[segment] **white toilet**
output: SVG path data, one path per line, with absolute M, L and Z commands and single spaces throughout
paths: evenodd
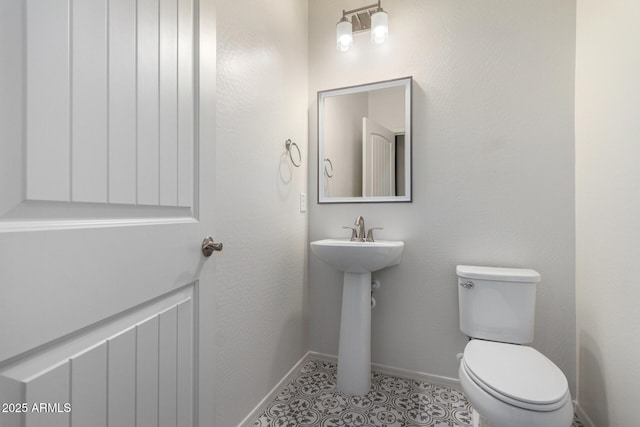
M 530 269 L 501 268 L 459 265 L 456 270 L 458 279 L 460 330 L 471 338 L 464 351 L 459 368 L 459 375 L 461 386 L 474 410 L 473 427 L 570 427 L 573 419 L 573 407 L 566 377 L 558 367 L 545 356 L 531 347 L 523 345 L 533 341 L 536 286 L 540 279 L 539 273 Z

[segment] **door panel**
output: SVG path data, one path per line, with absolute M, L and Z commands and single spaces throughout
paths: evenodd
M 108 393 L 107 386 L 107 342 L 104 341 L 69 359 L 71 371 L 70 378 L 70 400 L 75 405 L 76 409 L 70 413 L 72 425 L 85 426 L 106 427 L 107 421 L 107 397 Z M 52 403 L 58 407 L 50 409 L 57 411 L 65 409 L 59 407 L 60 403 L 64 404 L 64 402 L 56 402 L 49 397 L 45 397 L 43 403 Z M 27 402 L 38 404 L 41 402 Z
M 136 332 L 135 328 L 130 328 L 108 340 L 109 355 L 107 371 L 108 373 L 108 413 L 109 427 L 121 426 L 124 427 L 131 427 L 135 426 L 135 389 L 136 367 L 135 353 L 136 351 Z
M 214 152 L 215 117 L 207 117 L 208 126 L 197 128 L 201 115 L 215 110 L 215 48 L 200 55 L 199 42 L 215 39 L 215 25 L 199 30 L 199 4 L 193 0 L 87 0 L 5 0 L 0 9 L 0 32 L 15 32 L 16 47 L 6 48 L 0 41 L 0 89 L 17 84 L 23 88 L 0 100 L 1 154 L 11 157 L 12 167 L 0 169 L 0 401 L 27 405 L 27 412 L 0 413 L 0 426 L 179 426 L 212 425 L 212 377 L 197 378 L 200 370 L 211 372 L 213 348 L 211 341 L 213 258 L 208 262 L 199 251 L 203 237 L 213 232 L 213 189 L 200 183 L 215 183 L 215 170 L 199 167 L 201 162 L 209 164 Z M 204 0 L 205 21 L 216 22 L 212 2 Z M 34 402 L 53 405 L 37 411 Z M 198 95 L 201 80 L 207 93 Z M 206 146 L 198 147 L 199 138 L 208 140 Z
M 15 358 L 0 369 L 3 402 L 19 402 L 27 405 L 24 412 L 6 420 L 3 413 L 3 427 L 25 426 L 44 425 L 50 421 L 56 425 L 101 426 L 107 427 L 144 426 L 192 426 L 194 406 L 193 395 L 194 351 L 194 283 L 148 303 Z M 42 408 L 41 403 L 51 404 Z
M 1 285 L 0 310 L 0 331 L 2 338 L 0 349 L 0 362 L 163 295 L 193 281 L 203 266 L 202 256 L 199 250 L 200 233 L 196 223 L 177 224 L 134 226 L 24 232 L 5 232 L 0 235 L 0 281 Z
M 70 57 L 68 36 L 70 23 L 67 0 L 26 0 L 24 14 L 21 18 L 25 34 L 23 58 L 25 62 L 23 72 L 25 76 L 26 116 L 22 118 L 26 132 L 23 137 L 26 141 L 25 154 L 26 200 L 44 200 L 69 201 L 71 197 L 69 176 L 71 143 L 70 138 Z M 14 144 L 23 142 L 18 140 L 2 142 L 6 144 Z
M 70 36 L 71 42 L 70 59 L 71 105 L 70 118 L 71 135 L 70 146 L 71 157 L 70 172 L 72 201 L 107 203 L 108 114 L 108 68 L 106 18 L 108 13 L 103 0 L 84 0 L 70 2 L 71 9 Z M 27 39 L 27 48 L 31 49 L 34 45 Z M 45 71 L 41 77 L 46 78 Z M 27 26 L 31 25 L 27 19 Z M 28 70 L 31 64 L 27 63 Z
M 109 118 L 108 123 L 109 140 L 108 159 L 109 171 L 118 170 L 118 173 L 108 173 L 108 202 L 113 203 L 118 203 L 131 205 L 136 203 L 136 178 L 137 174 L 136 165 L 136 131 L 137 127 L 136 104 L 136 44 L 131 42 L 136 38 L 136 2 L 128 0 L 111 0 L 109 4 L 108 33 L 109 76 L 108 97 Z
M 23 21 L 26 33 L 24 71 L 26 75 L 25 148 L 26 200 L 75 202 L 112 203 L 167 206 L 190 206 L 193 199 L 194 148 L 193 33 L 194 7 L 190 0 L 142 0 L 135 2 L 96 0 L 73 1 L 65 0 L 27 0 Z M 17 139 L 9 143 L 22 144 Z
M 26 79 L 23 72 L 24 42 L 24 35 L 22 22 L 23 10 L 22 0 L 5 0 L 0 2 L 0 95 L 0 150 L 0 217 L 20 203 L 24 197 L 24 180 L 22 164 L 24 156 L 22 144 L 8 143 L 8 141 L 21 141 L 24 133 L 22 118 L 25 102 L 23 94 L 23 87 Z
M 19 423 L 21 418 L 25 419 L 24 427 L 28 426 L 31 427 L 68 427 L 71 417 L 70 413 L 64 411 L 51 413 L 42 412 L 31 410 L 30 406 L 34 403 L 63 402 L 68 401 L 69 391 L 69 380 L 71 369 L 70 363 L 68 361 L 60 365 L 53 367 L 50 371 L 46 371 L 40 375 L 35 377 L 29 381 L 29 388 L 21 383 L 21 391 L 24 396 L 23 402 L 27 405 L 26 414 L 18 414 L 14 419 L 15 424 L 6 423 L 8 427 L 23 426 Z M 5 400 L 5 402 L 13 402 L 16 400 Z
M 393 132 L 372 120 L 363 116 L 363 196 L 396 196 L 395 169 L 396 154 L 395 139 Z

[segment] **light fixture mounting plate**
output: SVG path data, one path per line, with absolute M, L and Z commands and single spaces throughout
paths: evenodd
M 371 11 L 376 9 L 372 9 L 366 11 L 354 13 L 351 18 L 352 25 L 354 34 L 355 33 L 366 31 L 371 29 Z

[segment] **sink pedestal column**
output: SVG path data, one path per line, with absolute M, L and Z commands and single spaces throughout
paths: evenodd
M 370 369 L 371 313 L 371 273 L 351 273 L 345 272 L 344 276 L 338 359 L 337 381 L 339 390 L 348 395 L 365 395 L 369 392 L 371 373 Z

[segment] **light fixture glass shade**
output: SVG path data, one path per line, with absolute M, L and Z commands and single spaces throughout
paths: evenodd
M 352 23 L 344 17 L 338 22 L 337 27 L 337 49 L 340 51 L 346 51 L 353 45 Z
M 381 44 L 385 42 L 388 38 L 388 15 L 382 8 L 378 8 L 376 12 L 371 16 L 371 39 L 373 43 L 377 44 Z

